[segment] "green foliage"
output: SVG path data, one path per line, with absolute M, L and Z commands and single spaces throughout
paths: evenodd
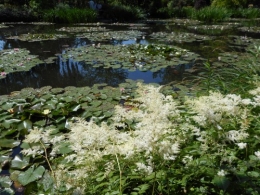
M 210 5 L 218 7 L 230 8 L 241 7 L 245 7 L 247 2 L 247 0 L 213 0 L 212 4 Z
M 214 7 L 204 7 L 204 8 L 197 10 L 193 10 L 192 15 L 192 19 L 195 19 L 209 23 L 216 22 L 220 22 L 225 20 L 229 18 L 230 18 L 231 14 L 228 9 L 224 8 Z
M 242 9 L 244 8 L 240 8 L 236 9 L 231 9 L 230 11 L 232 12 L 232 16 L 230 17 L 237 18 L 245 18 L 252 19 L 259 18 L 260 16 L 260 10 L 257 8 L 251 8 L 247 9 L 249 8 Z
M 87 8 L 88 9 L 70 8 L 66 5 L 62 5 L 60 6 L 59 6 L 54 9 L 52 9 L 44 11 L 43 18 L 43 20 L 47 22 L 64 23 L 73 23 L 88 22 L 92 22 L 96 21 L 97 17 L 97 12 L 94 11 L 94 10 Z
M 127 5 L 119 3 L 114 3 L 105 7 L 107 8 L 104 10 L 103 11 L 102 15 L 104 18 L 122 22 L 123 21 L 132 21 L 137 20 L 144 19 L 146 16 L 143 10 L 140 8 L 136 6 L 132 5 Z

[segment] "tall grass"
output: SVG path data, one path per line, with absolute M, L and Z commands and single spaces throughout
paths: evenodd
M 194 8 L 189 6 L 187 7 L 180 8 L 172 7 L 165 7 L 158 10 L 159 14 L 165 17 L 176 17 L 193 19 L 208 23 L 221 22 L 226 20 L 230 18 L 244 18 L 251 19 L 260 18 L 260 10 L 256 8 L 252 8 L 244 9 L 245 8 L 232 9 L 221 7 L 216 7 L 210 6 L 197 10 Z
M 82 9 L 76 8 L 70 8 L 64 7 L 66 8 L 57 8 L 48 10 L 44 12 L 43 19 L 46 22 L 65 23 L 73 23 L 88 22 L 92 22 L 96 21 L 97 17 L 97 12 L 91 9 L 85 9 L 87 8 Z
M 210 22 L 220 22 L 225 20 L 229 18 L 230 18 L 231 14 L 228 9 L 224 8 L 210 7 L 205 7 L 195 12 L 194 17 L 196 18 L 193 18 L 201 21 Z
M 232 13 L 232 17 L 235 18 L 245 18 L 249 19 L 260 18 L 260 10 L 256 8 L 252 8 L 246 9 L 240 8 L 238 9 L 234 9 L 230 10 Z

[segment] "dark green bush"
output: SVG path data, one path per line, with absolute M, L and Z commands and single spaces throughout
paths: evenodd
M 145 18 L 145 14 L 143 10 L 140 8 L 135 6 L 125 5 L 117 3 L 114 3 L 114 4 L 106 6 L 105 10 L 103 11 L 102 16 L 107 19 L 110 19 L 116 21 L 122 21 L 120 22 L 127 21 L 131 21 L 143 19 Z
M 43 15 L 43 20 L 47 22 L 64 23 L 73 23 L 88 22 L 92 22 L 96 21 L 97 17 L 97 12 L 91 9 L 86 8 L 82 9 L 77 8 L 61 7 L 63 8 L 58 7 L 57 8 L 48 10 L 45 11 Z

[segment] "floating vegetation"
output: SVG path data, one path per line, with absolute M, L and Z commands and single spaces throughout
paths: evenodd
M 18 36 L 15 36 L 7 37 L 7 39 L 18 39 L 22 41 L 27 41 L 32 42 L 39 41 L 56 40 L 60 38 L 66 38 L 67 36 L 68 35 L 60 34 L 33 34 L 27 33 L 29 34 L 22 34 Z
M 0 24 L 0 28 L 7 28 L 9 27 L 4 24 Z
M 83 32 L 98 32 L 102 31 L 101 32 L 107 31 L 109 30 L 105 28 L 107 27 L 96 26 L 98 27 L 63 27 L 59 29 L 56 30 L 59 31 L 72 33 Z
M 224 53 L 220 53 L 218 57 L 218 61 L 214 62 L 213 61 L 213 65 L 217 66 L 221 66 L 232 65 L 232 66 L 239 62 L 240 62 L 241 58 L 237 52 L 226 52 Z
M 211 40 L 215 38 L 210 36 L 204 35 L 199 35 L 192 33 L 180 33 L 170 32 L 172 33 L 164 32 L 154 32 L 150 35 L 149 35 L 152 39 L 156 39 L 162 42 L 176 42 L 180 43 L 183 42 L 188 43 L 198 41 L 200 42 L 201 41 Z
M 45 22 L 32 22 L 29 24 L 38 25 L 50 25 L 55 23 Z
M 14 48 L 16 49 L 12 49 L 2 50 L 0 52 L 0 78 L 2 78 L 6 77 L 6 75 L 12 72 L 27 71 L 38 64 L 43 63 L 43 62 L 34 55 L 30 55 L 28 50 L 24 49 Z
M 156 72 L 161 69 L 170 66 L 176 66 L 180 64 L 190 63 L 198 57 L 198 55 L 194 53 L 188 51 L 177 47 L 164 45 L 157 45 L 153 44 L 149 45 L 134 44 L 125 46 L 119 45 L 112 46 L 110 45 L 99 45 L 87 46 L 79 48 L 75 48 L 67 49 L 65 53 L 61 54 L 62 60 L 65 61 L 70 58 L 74 59 L 76 61 L 84 61 L 85 63 L 94 67 L 115 68 L 121 68 L 130 70 L 134 70 L 138 69 L 142 71 L 149 71 Z
M 260 44 L 260 40 L 258 39 L 254 39 L 250 37 L 244 36 L 235 36 L 231 35 L 233 36 L 229 36 L 229 42 L 228 40 L 229 46 L 229 47 L 238 49 L 243 50 L 247 49 L 245 48 L 247 47 L 254 44 Z
M 238 30 L 242 32 L 257 33 L 257 34 L 260 33 L 260 27 L 256 26 L 251 26 L 253 27 L 239 27 Z
M 211 35 L 219 35 L 225 33 L 225 30 L 229 30 L 233 28 L 232 26 L 226 25 L 197 25 L 195 26 L 188 26 L 188 29 L 194 30 L 200 33 Z
M 198 20 L 186 19 L 173 18 L 175 19 L 168 20 L 166 21 L 170 24 L 175 25 L 185 25 L 183 26 L 190 25 L 198 25 L 202 23 Z
M 113 40 L 118 41 L 129 40 L 133 39 L 132 40 L 140 38 L 142 38 L 144 34 L 143 32 L 136 30 L 132 30 L 130 31 L 118 31 L 104 32 L 86 33 L 78 34 L 75 36 L 82 38 L 86 38 L 90 40 L 91 41 L 108 41 Z

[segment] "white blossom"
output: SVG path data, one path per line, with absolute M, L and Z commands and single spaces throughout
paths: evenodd
M 223 170 L 218 171 L 217 175 L 220 176 L 224 176 L 228 173 L 222 169 Z
M 248 143 L 246 143 L 240 142 L 242 143 L 237 143 L 237 144 L 239 148 L 239 149 L 243 149 L 246 148 L 247 144 Z
M 260 160 L 260 151 L 257 151 L 254 153 L 259 160 Z

